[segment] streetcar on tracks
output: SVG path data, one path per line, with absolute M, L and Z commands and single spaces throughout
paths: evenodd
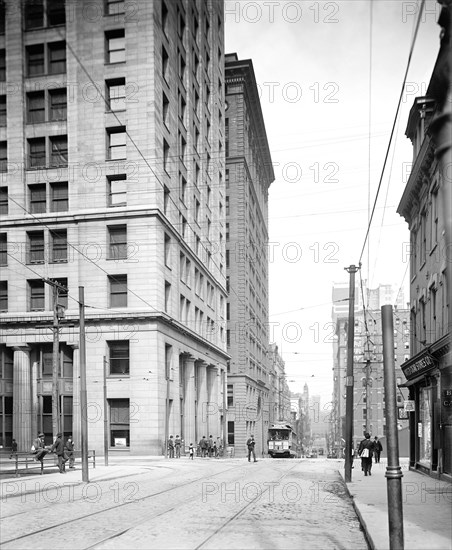
M 273 458 L 292 458 L 299 457 L 299 451 L 297 441 L 297 436 L 290 424 L 281 422 L 279 423 L 272 424 L 268 431 L 268 454 Z

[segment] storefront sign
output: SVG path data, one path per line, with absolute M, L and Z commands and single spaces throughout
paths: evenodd
M 418 422 L 418 437 L 421 438 L 422 438 L 423 434 L 423 427 L 422 422 Z
M 415 410 L 415 401 L 413 400 L 408 400 L 404 401 L 404 408 L 405 412 L 414 412 Z
M 126 438 L 115 438 L 114 440 L 116 448 L 117 447 L 121 446 L 125 447 L 127 445 Z
M 408 361 L 408 365 L 402 365 L 402 370 L 407 380 L 409 380 L 420 374 L 429 370 L 434 367 L 436 363 L 434 359 L 431 355 L 426 354 L 413 362 Z
M 443 389 L 442 392 L 442 404 L 443 406 L 448 408 L 452 408 L 452 389 Z

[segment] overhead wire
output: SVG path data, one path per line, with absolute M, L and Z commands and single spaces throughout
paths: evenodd
M 370 218 L 368 224 L 361 253 L 359 259 L 359 263 L 361 263 L 365 248 L 368 238 L 380 190 L 382 183 L 388 157 L 400 109 L 405 89 L 406 81 L 410 66 L 413 52 L 417 37 L 423 11 L 425 0 L 422 0 L 417 20 L 414 34 L 410 48 L 407 64 L 400 93 L 395 116 L 393 122 L 388 144 L 386 151 L 382 169 L 375 197 Z

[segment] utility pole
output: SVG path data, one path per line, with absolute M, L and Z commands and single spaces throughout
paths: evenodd
M 88 465 L 88 443 L 87 398 L 86 375 L 86 351 L 85 328 L 85 315 L 84 292 L 84 287 L 79 285 L 79 312 L 80 322 L 79 345 L 80 367 L 80 396 L 81 418 L 81 447 L 82 469 L 82 481 L 89 482 Z
M 388 458 L 386 471 L 387 485 L 388 515 L 390 546 L 390 550 L 404 550 L 402 487 L 401 479 L 403 476 L 399 463 L 398 435 L 397 418 L 396 385 L 394 359 L 393 311 L 391 305 L 384 305 L 381 309 L 383 341 L 384 384 L 386 411 L 387 441 L 387 454 Z
M 60 423 L 59 388 L 58 386 L 59 380 L 59 369 L 60 365 L 59 356 L 59 326 L 58 303 L 58 288 L 57 284 L 52 284 L 53 306 L 53 346 L 52 369 L 52 428 L 54 441 L 56 439 L 57 435 L 60 431 Z
M 354 357 L 354 312 L 355 290 L 355 273 L 361 268 L 351 264 L 346 270 L 350 274 L 349 293 L 348 337 L 347 340 L 347 360 L 346 383 L 346 419 L 345 464 L 345 481 L 350 483 L 351 479 L 353 441 L 353 401 L 354 379 L 353 363 Z
M 226 457 L 227 441 L 227 388 L 226 369 L 222 370 L 223 384 L 223 443 L 222 441 L 223 447 L 223 457 Z
M 107 413 L 108 409 L 107 398 L 107 387 L 106 383 L 107 373 L 107 360 L 105 356 L 103 358 L 103 389 L 104 413 L 103 411 L 104 417 L 104 462 L 105 466 L 108 466 L 108 455 L 109 445 L 108 424 L 108 420 Z

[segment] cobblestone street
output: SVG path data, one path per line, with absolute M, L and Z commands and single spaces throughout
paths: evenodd
M 2 549 L 58 547 L 70 532 L 72 548 L 226 548 L 310 548 L 364 549 L 368 547 L 351 502 L 334 463 L 323 461 L 276 460 L 264 459 L 255 464 L 242 459 L 211 460 L 202 458 L 192 462 L 184 458 L 179 461 L 138 462 L 120 470 L 115 466 L 96 470 L 89 484 L 81 484 L 69 475 L 63 479 L 47 476 L 13 480 L 2 486 Z

